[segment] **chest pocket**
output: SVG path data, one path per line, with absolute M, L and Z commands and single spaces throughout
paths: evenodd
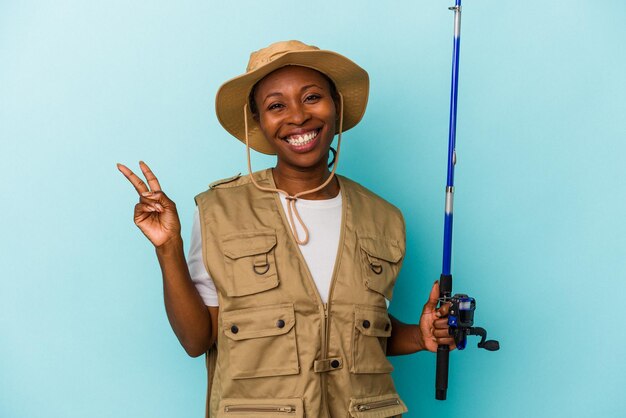
M 274 230 L 266 230 L 262 231 L 253 231 L 228 235 L 222 238 L 221 244 L 225 257 L 225 264 L 227 280 L 224 284 L 227 295 L 233 297 L 249 295 L 275 288 L 279 284 L 274 253 L 276 245 L 276 236 Z
M 404 254 L 402 248 L 397 240 L 388 239 L 373 237 L 359 237 L 358 240 L 361 251 L 362 269 L 364 283 L 367 288 L 382 295 L 388 300 L 392 300 L 393 287 L 400 269 L 400 262 Z

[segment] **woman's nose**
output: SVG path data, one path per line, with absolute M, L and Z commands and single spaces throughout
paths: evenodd
M 288 117 L 288 122 L 297 125 L 301 125 L 310 119 L 310 114 L 307 110 L 304 105 L 300 104 L 290 106 L 290 111 Z

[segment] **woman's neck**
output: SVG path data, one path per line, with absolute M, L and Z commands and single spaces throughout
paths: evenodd
M 273 177 L 277 188 L 283 190 L 292 196 L 296 194 L 317 188 L 327 180 L 330 175 L 330 172 L 327 167 L 323 167 L 310 169 L 298 169 L 279 164 L 272 170 Z M 336 197 L 339 192 L 339 184 L 336 178 L 333 178 L 327 186 L 316 192 L 308 194 L 302 196 L 302 198 L 310 200 L 322 200 Z

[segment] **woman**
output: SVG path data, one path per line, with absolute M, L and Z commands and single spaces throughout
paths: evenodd
M 246 144 L 251 173 L 249 148 L 278 156 L 275 168 L 219 181 L 195 198 L 198 208 L 192 246 L 189 268 L 186 262 L 175 204 L 162 192 L 158 180 L 145 163 L 139 163 L 148 185 L 125 166 L 117 165 L 141 195 L 135 209 L 135 223 L 155 246 L 163 276 L 166 312 L 176 334 L 189 356 L 209 352 L 209 393 L 207 415 L 212 417 L 249 416 L 275 417 L 289 415 L 300 417 L 392 417 L 408 411 L 396 392 L 390 374 L 392 367 L 385 356 L 436 350 L 438 344 L 454 344 L 447 331 L 447 306 L 437 310 L 438 283 L 434 285 L 417 326 L 405 324 L 388 315 L 387 308 L 405 251 L 404 222 L 399 210 L 363 187 L 335 173 L 340 150 L 342 132 L 358 124 L 366 108 L 369 80 L 366 72 L 344 56 L 295 41 L 279 42 L 252 54 L 246 73 L 225 83 L 217 93 L 216 112 L 223 127 Z M 332 172 L 327 163 L 335 133 L 338 141 Z M 200 273 L 196 260 L 204 260 Z

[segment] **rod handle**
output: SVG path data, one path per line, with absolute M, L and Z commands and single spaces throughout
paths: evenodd
M 446 400 L 448 383 L 449 361 L 449 346 L 445 345 L 439 345 L 437 350 L 436 371 L 436 391 L 435 396 L 437 400 Z M 445 300 L 451 296 L 452 284 L 452 274 L 441 274 L 439 282 L 440 292 L 440 297 L 442 301 Z
M 436 391 L 435 396 L 437 400 L 446 400 L 447 390 L 448 385 L 449 355 L 450 351 L 448 345 L 439 345 L 437 350 L 436 373 Z

